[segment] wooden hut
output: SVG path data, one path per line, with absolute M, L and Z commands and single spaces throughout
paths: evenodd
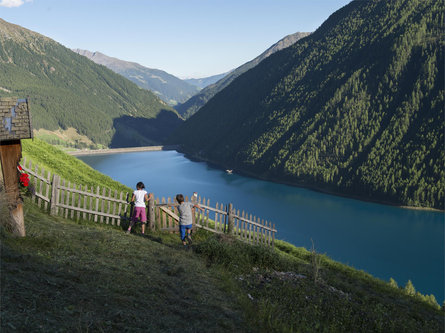
M 0 158 L 2 170 L 3 182 L 3 190 L 6 194 L 7 203 L 14 223 L 14 233 L 25 237 L 25 230 L 22 201 L 19 190 L 19 180 L 17 168 L 19 164 L 22 154 L 21 143 L 20 139 L 25 139 L 32 138 L 32 130 L 28 99 L 0 98 Z

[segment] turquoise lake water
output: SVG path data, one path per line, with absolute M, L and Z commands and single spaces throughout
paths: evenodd
M 312 238 L 318 252 L 324 253 L 336 260 L 367 272 L 386 281 L 393 277 L 400 286 L 404 286 L 410 278 L 417 290 L 423 294 L 434 294 L 440 305 L 444 299 L 444 214 L 440 212 L 413 210 L 377 204 L 325 194 L 305 189 L 260 180 L 235 174 L 228 174 L 203 162 L 192 161 L 175 151 L 158 151 L 99 155 L 79 156 L 79 158 L 97 170 L 128 186 L 134 188 L 138 181 L 143 181 L 148 191 L 154 193 L 155 197 L 174 197 L 178 192 L 190 196 L 195 190 L 202 197 L 209 198 L 212 206 L 217 202 L 226 204 L 231 202 L 235 207 L 274 223 L 278 229 L 277 238 L 287 241 L 295 245 L 310 248 Z

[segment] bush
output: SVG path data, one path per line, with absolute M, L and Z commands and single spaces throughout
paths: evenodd
M 209 237 L 205 242 L 198 244 L 195 248 L 196 252 L 207 258 L 208 265 L 215 264 L 219 264 L 236 270 L 249 271 L 254 267 L 279 270 L 289 270 L 297 268 L 295 262 L 285 257 L 268 247 L 257 245 L 250 245 L 237 240 L 230 236 L 220 234 Z

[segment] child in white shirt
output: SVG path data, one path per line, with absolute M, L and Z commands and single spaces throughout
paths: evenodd
M 133 193 L 132 197 L 131 202 L 134 202 L 134 207 L 132 219 L 129 227 L 127 231 L 128 235 L 131 231 L 131 229 L 137 221 L 139 217 L 142 224 L 142 234 L 145 235 L 145 227 L 147 219 L 145 208 L 146 207 L 145 202 L 148 202 L 152 197 L 152 193 L 148 194 L 145 190 L 145 185 L 141 182 L 137 182 L 136 189 Z

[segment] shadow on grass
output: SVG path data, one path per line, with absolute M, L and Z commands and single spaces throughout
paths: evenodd
M 77 223 L 46 215 L 33 208 L 26 217 L 27 237 L 20 239 L 1 233 L 1 332 L 18 331 L 103 331 L 107 332 L 140 331 L 222 332 L 239 331 L 243 325 L 239 308 L 235 300 L 222 290 L 216 273 L 208 270 L 198 257 L 162 244 L 162 238 L 154 235 L 131 237 L 126 237 L 115 227 Z

